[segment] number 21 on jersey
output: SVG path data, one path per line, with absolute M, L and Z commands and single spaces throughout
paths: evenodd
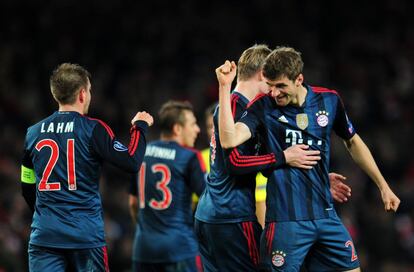
M 156 189 L 162 193 L 162 197 L 161 200 L 156 200 L 155 198 L 151 198 L 148 202 L 148 205 L 152 208 L 158 210 L 163 210 L 167 209 L 170 205 L 172 200 L 172 193 L 168 185 L 171 180 L 171 173 L 170 168 L 165 164 L 161 163 L 157 163 L 151 166 L 151 170 L 153 174 L 161 173 L 161 179 L 157 181 L 155 185 Z M 141 166 L 138 178 L 139 196 L 139 206 L 141 209 L 145 208 L 146 203 L 145 202 L 145 197 L 146 175 L 146 164 L 144 161 Z
M 59 147 L 55 140 L 49 139 L 43 139 L 37 143 L 35 147 L 38 152 L 45 148 L 49 148 L 51 152 L 50 151 L 50 156 L 42 175 L 42 177 L 39 183 L 38 188 L 39 191 L 56 191 L 61 190 L 61 186 L 60 182 L 48 182 L 51 174 L 59 158 Z M 77 189 L 76 185 L 75 162 L 75 139 L 68 139 L 67 142 L 66 158 L 67 164 L 67 174 L 68 188 L 72 191 Z

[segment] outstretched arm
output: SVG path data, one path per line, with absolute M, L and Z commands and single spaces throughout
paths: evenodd
M 355 134 L 351 139 L 345 140 L 345 144 L 347 148 L 353 159 L 370 178 L 375 182 L 381 193 L 381 195 L 384 205 L 385 211 L 397 211 L 400 203 L 400 199 L 395 195 L 382 175 L 370 151 L 358 134 Z
M 236 75 L 237 65 L 233 62 L 227 61 L 222 65 L 216 69 L 216 73 L 219 84 L 219 133 L 221 146 L 226 149 L 235 147 L 243 143 L 251 137 L 251 134 L 249 129 L 245 124 L 241 123 L 235 123 L 232 115 L 231 102 L 231 85 Z

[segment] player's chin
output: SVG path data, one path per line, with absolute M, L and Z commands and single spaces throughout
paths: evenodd
M 193 148 L 195 145 L 195 140 L 197 139 L 195 139 L 191 141 L 186 145 L 189 147 Z
M 280 106 L 285 106 L 289 103 L 286 102 L 288 102 L 286 98 L 287 97 L 283 97 L 281 98 L 276 98 L 275 100 L 277 105 Z

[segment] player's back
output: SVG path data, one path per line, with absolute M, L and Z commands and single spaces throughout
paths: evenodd
M 93 152 L 92 143 L 92 136 L 94 128 L 99 122 L 108 129 L 108 134 L 113 132 L 101 121 L 93 120 L 76 112 L 57 112 L 29 128 L 26 137 L 26 150 L 30 153 L 33 163 L 37 186 L 35 211 L 33 219 L 30 243 L 42 246 L 65 248 L 86 248 L 99 247 L 105 244 L 104 238 L 103 217 L 99 192 L 99 180 L 101 163 L 99 157 Z
M 193 229 L 193 220 L 191 204 L 193 191 L 198 195 L 204 190 L 205 182 L 205 169 L 199 152 L 195 150 L 180 145 L 174 141 L 156 141 L 149 144 L 136 182 L 138 187 L 137 193 L 139 206 L 137 228 L 135 236 L 133 257 L 134 261 L 155 263 L 162 262 L 174 262 L 198 255 L 198 246 Z
M 221 147 L 218 128 L 218 107 L 213 116 L 214 127 L 213 136 L 210 143 L 210 172 L 207 180 L 206 189 L 200 199 L 195 216 L 198 220 L 209 223 L 233 223 L 245 221 L 256 221 L 255 208 L 255 198 L 254 194 L 255 186 L 255 173 L 240 175 L 232 174 L 229 168 L 229 159 L 231 150 L 226 150 Z M 249 101 L 241 94 L 237 92 L 233 92 L 232 97 L 232 102 L 233 118 L 237 121 L 245 109 Z M 257 138 L 249 140 L 241 146 L 238 147 L 238 151 L 243 155 L 254 155 L 257 148 Z M 250 159 L 244 159 L 244 162 L 250 162 Z

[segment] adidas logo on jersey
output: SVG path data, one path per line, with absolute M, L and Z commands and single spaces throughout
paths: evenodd
M 288 123 L 288 122 L 287 118 L 283 115 L 281 116 L 277 119 L 277 120 L 283 123 Z

